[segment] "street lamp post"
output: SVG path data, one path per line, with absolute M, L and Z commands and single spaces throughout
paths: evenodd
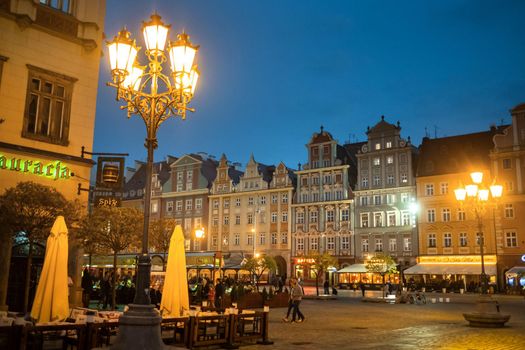
M 480 277 L 482 294 L 486 294 L 488 289 L 487 286 L 487 276 L 485 271 L 484 252 L 483 214 L 490 200 L 496 200 L 502 197 L 502 186 L 494 183 L 488 188 L 483 186 L 483 172 L 474 172 L 470 174 L 472 183 L 454 190 L 456 200 L 463 204 L 464 203 L 468 204 L 474 211 L 477 221 L 478 235 L 479 233 L 478 243 L 480 247 L 481 269 L 481 273 Z
M 161 123 L 171 117 L 181 117 L 184 121 L 187 111 L 195 111 L 187 106 L 193 97 L 199 74 L 194 59 L 199 47 L 192 45 L 186 33 L 178 34 L 177 41 L 169 42 L 166 55 L 165 48 L 170 26 L 163 23 L 159 15 L 153 14 L 149 22 L 143 22 L 142 30 L 146 46 L 145 55 L 148 61 L 148 66 L 141 66 L 136 58 L 140 50 L 127 30 L 123 29 L 107 44 L 112 78 L 108 85 L 116 89 L 116 99 L 126 103 L 120 109 L 127 109 L 128 118 L 135 114 L 142 118 L 146 127 L 146 138 L 145 146 L 147 150 L 146 177 L 144 200 L 144 219 L 142 239 L 142 251 L 139 257 L 136 294 L 133 303 L 129 305 L 129 310 L 120 319 L 120 332 L 114 348 L 121 349 L 159 349 L 164 347 L 160 335 L 160 318 L 154 310 L 149 297 L 151 262 L 148 250 L 148 235 L 151 195 L 151 184 L 154 150 L 158 146 L 157 131 Z M 161 72 L 166 61 L 169 55 L 171 73 L 167 75 Z

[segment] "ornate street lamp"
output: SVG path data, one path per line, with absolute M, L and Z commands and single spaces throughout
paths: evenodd
M 472 172 L 470 176 L 473 183 L 469 184 L 464 187 L 460 187 L 454 190 L 455 197 L 462 205 L 465 204 L 469 206 L 474 212 L 477 220 L 479 240 L 481 263 L 481 273 L 480 278 L 481 282 L 482 294 L 486 294 L 488 289 L 487 284 L 488 280 L 485 272 L 484 255 L 484 243 L 483 224 L 482 217 L 487 205 L 490 201 L 497 200 L 502 197 L 503 188 L 502 186 L 494 183 L 488 189 L 483 186 L 483 172 Z
M 119 335 L 114 348 L 131 349 L 159 349 L 164 347 L 160 334 L 160 318 L 149 298 L 151 260 L 148 251 L 148 235 L 151 195 L 151 184 L 154 150 L 157 146 L 157 131 L 162 122 L 171 117 L 186 118 L 186 111 L 195 111 L 187 106 L 193 98 L 199 74 L 197 67 L 194 63 L 198 47 L 191 43 L 188 35 L 184 33 L 177 35 L 177 41 L 168 43 L 167 55 L 165 50 L 170 26 L 163 23 L 160 16 L 155 13 L 148 22 L 143 22 L 142 30 L 146 46 L 145 55 L 148 61 L 147 66 L 141 66 L 137 59 L 140 49 L 125 28 L 120 31 L 111 42 L 107 42 L 112 79 L 108 84 L 116 89 L 116 100 L 126 103 L 120 109 L 127 109 L 128 118 L 135 114 L 142 118 L 146 127 L 146 140 L 145 145 L 147 149 L 146 180 L 144 196 L 144 220 L 142 240 L 142 251 L 139 257 L 135 299 L 128 310 L 120 319 Z M 171 72 L 168 76 L 162 72 L 163 65 L 169 55 Z

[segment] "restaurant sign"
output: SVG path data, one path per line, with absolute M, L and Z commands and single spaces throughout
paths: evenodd
M 453 256 L 419 256 L 418 260 L 420 264 L 455 264 L 459 263 L 464 264 L 481 264 L 481 256 L 477 255 L 455 255 Z M 484 264 L 496 264 L 496 255 L 484 255 Z
M 19 157 L 10 157 L 0 154 L 0 169 L 4 170 L 41 176 L 49 179 L 58 180 L 69 179 L 72 175 L 69 167 L 57 160 L 49 162 L 45 162 L 37 159 L 27 159 Z

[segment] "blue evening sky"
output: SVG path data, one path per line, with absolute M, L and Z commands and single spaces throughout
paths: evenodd
M 224 152 L 230 160 L 246 164 L 252 151 L 257 161 L 268 164 L 276 164 L 281 161 L 294 168 L 307 157 L 305 145 L 322 124 L 339 142 L 366 140 L 366 126 L 373 126 L 383 114 L 389 122 L 401 121 L 403 137 L 411 136 L 414 144 L 419 145 L 426 129 L 432 138 L 436 132 L 438 137 L 487 130 L 491 124 L 510 123 L 509 109 L 525 100 L 525 1 L 518 0 L 354 1 L 231 0 L 125 1 L 108 0 L 105 33 L 110 40 L 123 25 L 132 31 L 140 46 L 145 47 L 140 30 L 141 23 L 155 10 L 172 26 L 171 38 L 184 29 L 190 34 L 192 42 L 201 46 L 197 58 L 201 75 L 192 106 L 197 109 L 184 121 L 172 118 L 162 125 L 158 134 L 159 144 L 155 159 L 202 151 L 219 157 Z M 94 152 L 128 152 L 127 166 L 146 158 L 144 124 L 138 115 L 128 119 L 115 100 L 115 91 L 104 84 L 110 79 L 106 52 L 102 59 L 97 106 Z

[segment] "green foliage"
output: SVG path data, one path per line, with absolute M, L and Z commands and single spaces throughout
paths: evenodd
M 316 253 L 308 254 L 305 260 L 305 263 L 310 269 L 318 277 L 325 273 L 329 267 L 333 267 L 337 265 L 337 259 L 333 256 L 326 252 L 320 255 L 317 251 Z
M 368 272 L 384 275 L 392 273 L 398 273 L 395 260 L 389 255 L 383 254 L 377 254 L 368 260 L 366 264 L 366 268 Z
M 143 216 L 139 209 L 122 207 L 100 207 L 94 209 L 91 215 L 85 217 L 81 224 L 79 232 L 81 238 L 82 238 L 86 248 L 100 253 L 109 252 L 116 254 L 123 251 L 131 250 L 140 246 L 140 235 L 142 231 Z
M 154 248 L 156 252 L 161 252 L 166 253 L 169 249 L 170 242 L 171 236 L 175 228 L 176 224 L 176 220 L 169 218 L 162 218 L 158 219 L 153 219 L 150 221 L 149 236 L 150 248 Z
M 69 227 L 78 216 L 76 208 L 79 204 L 67 201 L 63 195 L 55 189 L 47 186 L 32 182 L 20 182 L 14 187 L 7 189 L 0 197 L 0 222 L 3 228 L 2 232 L 5 232 L 12 237 L 15 234 L 21 231 L 25 233 L 25 237 L 30 241 L 46 239 L 57 216 L 63 215 Z M 8 237 L 2 237 L 3 240 Z
M 318 253 L 317 251 L 306 256 L 304 260 L 303 266 L 308 266 L 315 275 L 316 279 L 316 292 L 319 296 L 319 277 L 325 273 L 329 267 L 337 266 L 337 259 L 333 256 L 326 252 L 322 254 Z
M 262 276 L 266 271 L 271 272 L 275 272 L 277 268 L 277 264 L 274 258 L 270 256 L 265 256 L 259 257 L 254 257 L 247 259 L 243 265 L 242 264 L 242 269 L 249 271 L 252 276 L 254 276 L 256 281 L 258 282 Z

